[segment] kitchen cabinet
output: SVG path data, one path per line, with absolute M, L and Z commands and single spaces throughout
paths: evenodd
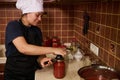
M 3 64 L 0 64 L 0 80 L 4 80 L 4 68 L 5 64 L 1 63 Z

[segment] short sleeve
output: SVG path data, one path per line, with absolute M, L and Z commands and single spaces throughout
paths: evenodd
M 12 41 L 19 36 L 23 36 L 23 32 L 21 27 L 18 21 L 11 21 L 13 22 L 9 22 L 6 28 L 6 44 L 8 44 Z

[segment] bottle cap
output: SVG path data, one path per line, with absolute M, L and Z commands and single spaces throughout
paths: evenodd
M 58 60 L 64 60 L 64 59 L 62 55 L 57 55 L 55 59 Z

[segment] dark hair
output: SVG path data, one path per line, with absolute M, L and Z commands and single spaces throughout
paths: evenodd
M 21 15 L 21 18 L 26 15 L 28 14 L 26 13 L 25 13 Z

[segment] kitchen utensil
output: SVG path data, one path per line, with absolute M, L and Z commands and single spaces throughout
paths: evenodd
M 81 67 L 78 71 L 79 76 L 85 79 L 86 80 L 120 80 L 120 73 L 117 72 L 117 71 L 110 67 L 106 66 L 99 65 L 95 64 L 97 65 L 93 64 L 95 65 L 86 66 L 82 68 Z

